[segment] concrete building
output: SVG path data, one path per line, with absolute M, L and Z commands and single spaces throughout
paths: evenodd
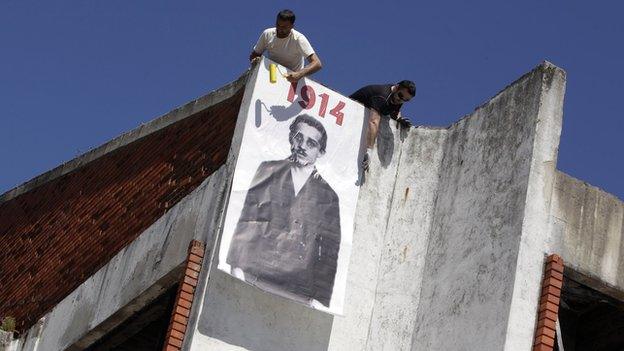
M 0 196 L 0 316 L 16 316 L 20 337 L 2 347 L 6 350 L 273 350 L 552 350 L 562 345 L 567 350 L 622 350 L 624 282 L 624 205 L 618 198 L 556 170 L 566 73 L 549 63 L 543 63 L 447 128 L 419 127 L 400 131 L 391 120 L 383 119 L 370 167 L 358 199 L 344 316 L 332 316 L 259 291 L 216 270 L 215 257 L 224 207 L 242 135 L 241 118 L 251 106 L 249 98 L 259 65 L 232 83 L 133 130 Z

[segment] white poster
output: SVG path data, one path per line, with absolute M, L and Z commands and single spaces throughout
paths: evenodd
M 341 314 L 343 309 L 347 270 L 350 256 L 361 159 L 360 151 L 366 114 L 363 106 L 309 79 L 303 79 L 293 85 L 282 76 L 288 71 L 278 64 L 274 83 L 270 82 L 270 60 L 264 58 L 260 63 L 258 75 L 253 92 L 236 167 L 224 224 L 219 255 L 219 269 L 260 289 L 333 314 Z

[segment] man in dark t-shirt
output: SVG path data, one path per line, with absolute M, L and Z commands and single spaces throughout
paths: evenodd
M 408 119 L 401 116 L 400 111 L 403 103 L 407 102 L 414 97 L 416 90 L 415 85 L 412 81 L 404 80 L 396 84 L 374 85 L 370 85 L 363 87 L 352 94 L 350 98 L 361 103 L 366 107 L 372 110 L 367 135 L 367 145 L 369 149 L 373 147 L 377 136 L 380 119 L 380 115 L 386 115 L 398 121 L 402 127 L 410 127 L 411 123 Z

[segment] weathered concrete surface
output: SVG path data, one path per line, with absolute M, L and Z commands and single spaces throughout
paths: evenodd
M 371 162 L 370 170 L 365 176 L 365 181 L 360 191 L 356 211 L 356 217 L 354 223 L 354 230 L 345 297 L 344 317 L 335 317 L 330 342 L 330 349 L 364 349 L 367 342 L 375 301 L 379 265 L 382 258 L 381 254 L 388 222 L 386 220 L 390 211 L 394 189 L 394 182 L 376 182 L 377 179 L 392 179 L 396 178 L 401 141 L 396 132 L 391 128 L 389 120 L 385 118 L 381 120 L 379 136 L 374 150 L 369 151 Z M 349 334 L 346 339 L 343 334 Z
M 427 244 L 426 242 L 431 220 L 443 150 L 439 146 L 446 139 L 446 130 L 418 128 L 412 129 L 404 139 L 396 129 L 389 133 L 394 122 L 382 119 L 381 137 L 378 141 L 377 152 L 373 152 L 371 169 L 366 182 L 360 192 L 358 203 L 354 240 L 348 278 L 345 317 L 335 317 L 330 346 L 330 350 L 393 350 L 410 349 L 421 284 L 421 273 L 423 268 Z M 383 168 L 384 159 L 388 166 Z M 386 181 L 395 178 L 395 182 Z
M 554 118 L 558 116 L 542 116 L 541 111 L 548 92 L 561 95 L 557 88 L 551 89 L 553 74 L 562 80 L 563 72 L 545 63 L 523 77 L 471 114 L 449 128 L 440 175 L 438 196 L 435 205 L 433 224 L 431 228 L 422 290 L 412 349 L 441 350 L 477 350 L 530 349 L 532 332 L 523 341 L 515 338 L 515 346 L 506 343 L 511 312 L 512 298 L 524 298 L 515 295 L 514 290 L 527 203 L 529 183 L 539 177 L 532 168 L 535 163 L 556 159 L 556 148 L 542 154 L 536 152 L 540 118 Z M 533 316 L 525 310 L 527 326 L 514 325 L 523 331 L 533 329 Z M 553 144 L 558 145 L 560 129 L 553 128 L 546 138 L 556 138 Z M 526 276 L 531 285 L 539 284 L 542 275 L 538 272 L 534 277 Z M 532 246 L 531 250 L 544 254 L 542 248 Z M 531 296 L 532 307 L 537 306 L 537 300 Z M 536 299 L 539 288 L 533 291 Z
M 557 171 L 555 187 L 552 198 L 550 242 L 551 251 L 561 255 L 566 266 L 588 277 L 599 281 L 606 285 L 619 290 L 621 296 L 614 296 L 623 299 L 624 288 L 624 203 L 616 197 L 586 183 Z M 609 294 L 614 295 L 596 286 L 591 286 Z
M 541 66 L 542 82 L 538 113 L 534 121 L 535 127 L 533 146 L 525 205 L 521 239 L 515 271 L 515 279 L 504 350 L 527 350 L 532 347 L 539 295 L 541 294 L 541 282 L 544 258 L 548 253 L 545 249 L 549 219 L 548 214 L 550 208 L 556 170 L 555 169 L 562 125 L 563 104 L 566 80 L 565 72 L 550 64 L 546 63 Z

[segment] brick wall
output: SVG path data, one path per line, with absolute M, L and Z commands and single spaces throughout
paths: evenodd
M 196 240 L 192 240 L 189 246 L 189 251 L 185 266 L 185 272 L 180 282 L 167 332 L 165 343 L 163 347 L 163 351 L 180 351 L 185 337 L 193 301 L 205 252 L 205 244 Z
M 563 261 L 560 256 L 554 254 L 547 257 L 544 276 L 542 284 L 542 288 L 538 313 L 538 318 L 533 349 L 535 351 L 552 351 L 556 342 L 556 325 L 558 317 L 558 311 L 563 280 Z
M 0 316 L 8 315 L 16 317 L 19 329 L 23 330 L 29 327 L 128 244 L 225 162 L 233 134 L 244 89 L 240 89 L 233 97 L 104 155 L 73 171 L 39 186 L 0 205 Z

